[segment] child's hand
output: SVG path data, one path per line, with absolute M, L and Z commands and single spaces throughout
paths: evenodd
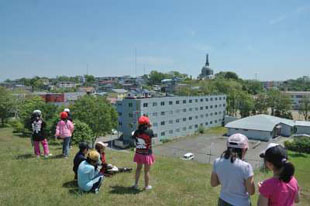
M 264 183 L 262 182 L 258 182 L 257 185 L 259 189 L 262 185 Z

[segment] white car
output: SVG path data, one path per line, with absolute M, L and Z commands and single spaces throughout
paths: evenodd
M 184 154 L 184 155 L 182 159 L 185 160 L 191 160 L 195 158 L 193 157 L 195 157 L 193 153 L 188 153 Z

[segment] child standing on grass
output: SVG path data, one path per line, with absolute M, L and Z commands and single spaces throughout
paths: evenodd
M 71 121 L 66 118 L 68 118 L 68 114 L 65 112 L 61 112 L 60 116 L 61 120 L 58 123 L 56 127 L 56 131 L 55 136 L 57 138 L 63 139 L 63 150 L 62 150 L 64 158 L 68 158 L 69 152 L 69 145 L 72 134 L 74 130 L 74 126 L 72 122 Z
M 254 179 L 253 178 L 254 174 L 252 168 L 250 164 L 244 161 L 245 155 L 248 149 L 248 141 L 247 137 L 241 134 L 237 133 L 230 136 L 227 140 L 227 149 L 222 155 L 214 161 L 212 174 L 211 175 L 211 186 L 214 187 L 221 185 L 221 190 L 219 199 L 218 206 L 251 206 L 250 195 L 254 195 L 255 191 Z
M 138 189 L 138 184 L 141 171 L 141 170 L 144 165 L 144 173 L 145 185 L 144 190 L 148 190 L 152 189 L 152 187 L 149 183 L 150 175 L 150 171 L 151 165 L 155 162 L 155 158 L 153 154 L 152 153 L 152 139 L 154 136 L 153 132 L 150 128 L 151 126 L 149 118 L 145 116 L 141 116 L 138 121 L 138 129 L 134 132 L 133 137 L 135 139 L 136 143 L 136 150 L 134 158 L 134 162 L 138 163 L 137 164 L 136 172 L 135 177 L 135 183 L 133 186 L 134 189 Z
M 52 155 L 53 154 L 49 154 L 49 149 L 47 140 L 45 134 L 45 128 L 46 124 L 44 120 L 42 119 L 41 112 L 40 110 L 34 110 L 32 116 L 31 120 L 32 132 L 32 139 L 34 147 L 34 152 L 37 158 L 39 158 L 41 154 L 40 149 L 40 143 L 42 144 L 45 158 L 49 158 L 47 157 Z
M 299 188 L 298 183 L 294 176 L 293 177 L 295 169 L 293 164 L 288 161 L 288 157 L 287 152 L 282 146 L 274 143 L 270 143 L 265 150 L 265 151 L 260 154 L 260 157 L 265 159 L 264 160 L 265 165 L 269 170 L 273 171 L 273 177 L 266 180 L 258 184 L 259 192 L 258 206 L 294 206 L 294 203 L 299 203 Z

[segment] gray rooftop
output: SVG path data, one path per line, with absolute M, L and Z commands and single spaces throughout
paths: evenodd
M 310 126 L 310 121 L 296 121 L 295 124 L 297 126 Z
M 227 123 L 224 127 L 231 128 L 236 128 L 253 130 L 268 131 L 273 131 L 274 127 L 278 124 L 282 123 L 290 126 L 294 126 L 295 124 L 294 120 L 285 119 L 268 115 L 260 114 L 261 115 L 257 115 L 248 117 L 242 119 Z

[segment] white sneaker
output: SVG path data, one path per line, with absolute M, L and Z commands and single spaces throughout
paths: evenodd
M 130 188 L 137 190 L 140 189 L 137 187 L 139 186 L 135 184 Z
M 147 190 L 151 190 L 152 188 L 152 186 L 150 185 L 147 186 L 143 189 Z

